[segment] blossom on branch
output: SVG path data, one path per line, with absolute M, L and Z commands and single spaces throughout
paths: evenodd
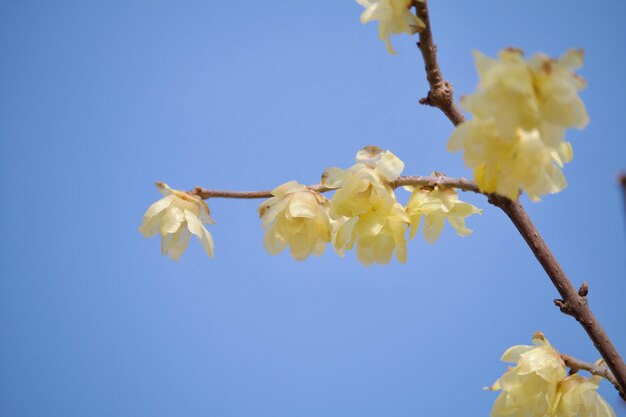
M 566 376 L 566 366 L 561 356 L 550 344 L 542 333 L 538 332 L 533 335 L 534 346 L 517 345 L 509 348 L 502 357 L 502 361 L 517 363 L 511 368 L 489 389 L 502 391 L 495 403 L 490 416 L 495 417 L 615 417 L 615 413 L 597 391 L 601 377 L 596 375 L 586 378 L 576 373 Z
M 139 229 L 144 236 L 150 237 L 158 233 L 162 236 L 162 253 L 168 255 L 175 260 L 179 259 L 187 247 L 192 233 L 197 236 L 208 256 L 214 258 L 214 245 L 212 237 L 203 224 L 214 222 L 210 215 L 208 206 L 199 196 L 172 189 L 165 183 L 156 182 L 157 189 L 165 196 L 150 206 L 144 214 L 142 224 Z
M 410 220 L 403 207 L 397 201 L 391 183 L 398 178 L 404 167 L 404 163 L 391 152 L 370 145 L 359 151 L 356 156 L 356 164 L 348 169 L 330 168 L 325 171 L 322 177 L 322 184 L 327 187 L 337 189 L 330 201 L 330 216 L 334 221 L 332 242 L 336 252 L 341 256 L 356 245 L 357 258 L 366 265 L 374 263 L 384 264 L 389 262 L 394 251 L 399 262 L 406 262 L 406 241 L 405 234 Z
M 367 266 L 373 263 L 384 264 L 389 263 L 394 252 L 398 260 L 402 263 L 406 262 L 407 253 L 405 233 L 409 219 L 404 209 L 399 203 L 395 203 L 386 213 L 371 212 L 352 218 L 343 217 L 337 220 L 333 231 L 332 242 L 337 254 L 342 256 L 356 244 L 356 252 L 358 260 Z
M 491 411 L 491 417 L 543 417 L 550 416 L 555 403 L 559 383 L 566 375 L 566 366 L 559 354 L 550 344 L 542 333 L 538 332 L 533 335 L 533 342 L 535 346 L 520 345 L 509 348 L 502 356 L 501 361 L 516 363 L 515 367 L 510 368 L 489 390 L 502 390 Z
M 589 120 L 584 104 L 578 95 L 579 91 L 585 87 L 585 81 L 572 71 L 582 66 L 583 54 L 581 50 L 571 50 L 559 59 L 551 59 L 543 54 L 537 54 L 527 61 L 519 49 L 507 49 L 500 52 L 499 59 L 492 59 L 479 52 L 474 53 L 480 80 L 477 89 L 472 95 L 461 98 L 462 107 L 473 114 L 473 119 L 459 125 L 451 137 L 448 147 L 450 151 L 463 151 L 466 165 L 474 170 L 475 180 L 482 191 L 498 193 L 517 200 L 520 189 L 528 192 L 531 199 L 537 202 L 543 194 L 560 192 L 567 184 L 561 170 L 563 164 L 572 161 L 571 145 L 563 140 L 566 128 L 584 128 Z
M 263 202 L 258 210 L 264 226 L 267 230 L 262 244 L 270 254 L 275 255 L 281 252 L 289 245 L 291 257 L 299 260 L 304 260 L 312 253 L 319 256 L 325 251 L 326 244 L 330 242 L 331 226 L 328 211 L 328 200 L 319 193 L 295 181 L 291 181 L 275 188 L 272 192 L 273 197 Z
M 524 189 L 533 201 L 539 201 L 541 195 L 559 192 L 567 186 L 567 182 L 561 170 L 564 164 L 572 161 L 573 155 L 570 143 L 563 141 L 556 147 L 550 147 L 542 139 L 538 130 L 527 131 L 519 129 L 514 136 L 508 138 L 498 135 L 494 122 L 474 119 L 460 125 L 453 134 L 448 145 L 450 150 L 455 151 L 463 150 L 466 165 L 474 169 L 474 179 L 481 190 L 490 193 L 494 192 L 514 200 L 518 198 L 520 189 Z
M 388 53 L 396 55 L 396 53 L 391 44 L 390 35 L 395 34 L 406 33 L 412 35 L 425 29 L 425 23 L 420 19 L 410 10 L 413 4 L 413 0 L 356 0 L 356 2 L 367 9 L 361 15 L 361 22 L 364 24 L 377 19 L 379 22 L 378 30 L 380 39 L 385 41 Z
M 454 189 L 445 187 L 436 186 L 434 187 L 404 187 L 408 190 L 413 192 L 406 208 L 411 223 L 410 240 L 414 237 L 417 232 L 423 217 L 424 219 L 423 234 L 426 240 L 430 243 L 434 243 L 439 237 L 443 229 L 445 219 L 453 227 L 459 236 L 468 236 L 473 231 L 465 227 L 465 218 L 473 214 L 482 214 L 482 210 L 468 203 L 464 202 L 459 199 L 458 194 Z
M 597 390 L 602 379 L 600 376 L 592 375 L 589 379 L 576 373 L 567 377 L 560 382 L 557 397 L 557 404 L 554 415 L 560 417 L 615 417 L 615 412 L 602 397 L 598 394 Z

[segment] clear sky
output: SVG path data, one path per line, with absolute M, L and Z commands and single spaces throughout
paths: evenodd
M 256 201 L 214 200 L 209 202 L 216 224 L 209 229 L 216 240 L 216 260 L 208 260 L 195 240 L 178 263 L 160 255 L 159 238 L 145 239 L 137 230 L 146 207 L 160 197 L 153 184 L 158 179 L 176 188 L 267 189 L 292 179 L 314 184 L 327 166 L 349 167 L 358 148 L 371 144 L 390 149 L 406 162 L 405 174 L 424 175 L 436 170 L 452 176 L 471 176 L 459 156 L 444 149 L 453 126 L 436 110 L 417 105 L 427 90 L 422 64 L 412 39 L 403 35 L 392 40 L 399 54 L 391 57 L 377 38 L 376 25 L 360 25 L 361 6 L 350 0 L 241 2 L 233 1 L 0 1 L 0 183 L 3 188 L 0 249 L 0 415 L 9 417 L 162 416 L 271 417 L 487 416 L 497 394 L 481 391 L 507 369 L 498 357 L 510 345 L 530 343 L 532 333 L 541 329 L 559 350 L 592 362 L 599 357 L 581 327 L 552 306 L 556 291 L 507 218 L 480 196 L 462 195 L 486 211 L 467 222 L 476 233 L 460 239 L 448 228 L 434 246 L 419 237 L 409 243 L 409 262 L 364 268 L 351 252 L 341 260 L 329 248 L 324 256 L 297 263 L 286 254 L 271 257 L 264 252 Z M 570 186 L 534 205 L 523 198 L 535 223 L 576 285 L 588 280 L 591 306 L 622 354 L 626 356 L 626 248 L 624 209 L 615 177 L 626 165 L 626 47 L 626 3 L 619 1 L 431 1 L 432 20 L 442 68 L 460 95 L 474 91 L 476 76 L 470 51 L 477 48 L 490 55 L 509 45 L 558 56 L 571 46 L 586 49 L 586 63 L 581 72 L 590 85 L 582 94 L 592 121 L 586 130 L 568 132 L 576 157 L 565 169 Z M 606 381 L 600 389 L 621 417 L 626 413 L 612 387 Z

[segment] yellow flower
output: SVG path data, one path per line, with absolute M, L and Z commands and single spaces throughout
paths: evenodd
M 329 168 L 322 174 L 322 184 L 329 188 L 337 189 L 331 200 L 330 216 L 334 219 L 342 217 L 353 217 L 373 211 L 386 212 L 392 207 L 396 200 L 393 190 L 389 184 L 398 178 L 404 167 L 404 163 L 391 152 L 383 150 L 374 146 L 368 146 L 359 151 L 356 156 L 356 164 L 345 170 L 338 168 Z
M 373 146 L 368 146 L 359 151 L 356 156 L 356 164 L 349 169 L 329 168 L 322 176 L 322 185 L 337 189 L 331 199 L 329 215 L 334 221 L 332 243 L 337 253 L 341 256 L 356 244 L 357 256 L 362 263 L 369 265 L 374 262 L 381 263 L 388 263 L 394 251 L 400 262 L 406 262 L 406 240 L 404 236 L 409 220 L 402 206 L 397 201 L 391 183 L 398 178 L 404 167 L 403 162 L 392 153 Z
M 574 127 L 580 129 L 584 128 L 590 121 L 584 103 L 578 95 L 578 92 L 586 87 L 586 81 L 572 71 L 583 66 L 583 51 L 579 49 L 570 49 L 560 59 L 554 60 L 543 54 L 537 54 L 528 61 L 533 73 L 533 80 L 538 101 L 539 112 L 543 121 L 548 125 L 566 128 Z M 545 126 L 542 130 L 542 136 L 548 145 L 554 146 L 559 139 L 558 135 L 548 135 Z
M 214 258 L 214 243 L 211 235 L 202 223 L 213 223 L 208 207 L 204 201 L 198 196 L 181 191 L 171 189 L 166 183 L 156 182 L 157 188 L 165 197 L 150 206 L 144 214 L 142 224 L 139 229 L 142 234 L 148 238 L 160 232 L 162 239 L 162 253 L 169 255 L 173 260 L 178 260 L 187 247 L 191 234 L 197 235 L 205 251 L 209 257 Z
M 557 395 L 557 404 L 554 414 L 555 417 L 615 417 L 615 413 L 606 401 L 598 394 L 597 389 L 602 378 L 598 376 L 584 377 L 578 374 L 572 374 L 561 381 Z
M 551 59 L 543 54 L 537 54 L 526 62 L 521 51 L 516 49 L 507 49 L 500 52 L 498 60 L 487 57 L 478 51 L 474 52 L 479 81 L 477 91 L 461 99 L 461 106 L 476 118 L 493 121 L 498 135 L 507 138 L 514 136 L 519 129 L 530 131 L 537 128 L 548 145 L 553 146 L 560 140 L 564 129 L 573 127 L 584 128 L 589 120 L 584 104 L 578 95 L 579 91 L 585 87 L 585 81 L 572 71 L 582 66 L 583 58 L 582 50 L 569 50 L 560 60 Z
M 406 187 L 412 194 L 406 208 L 411 224 L 410 238 L 412 239 L 418 230 L 423 216 L 424 218 L 424 224 L 423 233 L 426 240 L 430 243 L 436 242 L 443 229 L 445 219 L 447 219 L 449 224 L 454 228 L 459 236 L 468 236 L 473 231 L 465 227 L 465 218 L 473 214 L 482 214 L 482 210 L 468 203 L 464 202 L 459 199 L 458 194 L 454 189 L 435 186 L 434 189 Z
M 366 8 L 361 17 L 361 22 L 364 24 L 377 19 L 379 22 L 378 30 L 379 34 L 379 39 L 385 40 L 387 49 L 390 54 L 396 54 L 391 44 L 390 34 L 408 33 L 410 36 L 425 29 L 425 23 L 415 15 L 410 9 L 414 0 L 356 0 L 358 4 Z
M 479 52 L 474 53 L 480 80 L 476 92 L 460 100 L 463 108 L 473 114 L 473 119 L 458 126 L 451 138 L 447 148 L 452 151 L 463 151 L 466 165 L 474 170 L 474 177 L 482 191 L 498 193 L 517 200 L 519 189 L 526 190 L 533 200 L 538 201 L 541 194 L 560 192 L 567 184 L 561 170 L 563 164 L 571 161 L 573 153 L 570 144 L 564 141 L 565 128 L 584 128 L 589 120 L 585 107 L 577 93 L 586 86 L 584 80 L 572 71 L 582 66 L 583 55 L 581 50 L 571 50 L 558 60 L 539 53 L 526 62 L 521 51 L 512 48 L 500 52 L 499 59 L 492 59 Z
M 551 345 L 541 332 L 537 332 L 533 337 L 534 346 L 517 345 L 509 348 L 500 359 L 506 362 L 517 363 L 511 368 L 489 389 L 502 391 L 495 403 L 490 416 L 495 417 L 543 417 L 550 416 L 556 402 L 559 383 L 566 375 L 566 367 L 558 352 Z
M 474 170 L 474 179 L 481 190 L 490 193 L 494 192 L 512 199 L 517 199 L 520 189 L 525 190 L 533 201 L 539 201 L 542 194 L 557 193 L 567 186 L 567 182 L 561 170 L 563 164 L 571 161 L 573 156 L 571 145 L 563 141 L 556 147 L 550 147 L 542 140 L 538 130 L 526 131 L 519 129 L 513 138 L 505 138 L 497 134 L 494 123 L 476 119 L 464 123 L 455 130 L 448 145 L 449 150 L 454 151 L 464 150 L 465 164 Z
M 337 253 L 342 256 L 356 244 L 356 252 L 358 260 L 367 266 L 375 262 L 379 264 L 385 264 L 389 263 L 394 252 L 400 262 L 405 263 L 407 254 L 405 234 L 409 219 L 403 207 L 397 201 L 386 213 L 374 212 L 369 212 L 356 217 L 341 217 L 334 224 L 332 242 Z
M 276 188 L 272 191 L 273 197 L 263 202 L 259 207 L 259 213 L 263 223 L 263 228 L 268 228 L 262 244 L 270 254 L 275 255 L 281 252 L 289 245 L 292 258 L 299 260 L 305 260 L 310 254 L 321 255 L 325 250 L 326 243 L 330 242 L 331 226 L 328 214 L 328 200 L 319 193 L 295 181 L 291 181 Z

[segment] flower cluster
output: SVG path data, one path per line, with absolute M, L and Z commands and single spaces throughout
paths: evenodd
M 385 41 L 388 53 L 396 55 L 396 53 L 391 44 L 390 35 L 404 33 L 412 35 L 425 29 L 425 23 L 409 10 L 413 4 L 413 0 L 356 0 L 358 4 L 366 8 L 360 18 L 362 23 L 365 24 L 374 20 L 379 20 L 378 30 L 380 39 Z
M 493 59 L 475 51 L 476 65 L 480 80 L 476 93 L 461 99 L 462 107 L 473 114 L 473 119 L 461 124 L 454 132 L 448 145 L 450 151 L 463 151 L 466 165 L 474 170 L 475 180 L 482 191 L 497 193 L 516 200 L 520 189 L 526 191 L 532 200 L 537 201 L 542 194 L 557 193 L 568 185 L 560 168 L 573 159 L 571 145 L 563 140 L 566 128 L 584 128 L 589 120 L 584 104 L 577 93 L 585 87 L 585 81 L 572 71 L 582 66 L 583 54 L 582 50 L 571 50 L 559 59 L 551 59 L 543 54 L 538 54 L 526 61 L 521 50 L 507 49 L 500 52 L 499 59 Z
M 423 233 L 429 243 L 436 241 L 442 231 L 446 219 L 461 237 L 472 233 L 465 226 L 465 218 L 473 214 L 480 214 L 481 210 L 460 200 L 455 190 L 437 185 L 407 188 L 412 194 L 406 207 L 397 201 L 393 185 L 404 169 L 404 163 L 390 151 L 369 145 L 356 154 L 356 163 L 348 169 L 330 168 L 323 173 L 321 187 L 335 191 L 330 201 L 316 189 L 292 181 L 276 187 L 271 193 L 272 197 L 260 204 L 258 211 L 266 232 L 262 243 L 270 254 L 275 255 L 289 247 L 292 258 L 303 260 L 312 254 L 321 255 L 328 243 L 332 243 L 336 253 L 343 257 L 346 251 L 356 247 L 357 258 L 365 265 L 389 263 L 394 253 L 400 262 L 406 262 L 407 252 L 406 231 L 411 228 L 410 239 L 414 237 L 424 217 Z M 196 194 L 171 189 L 165 183 L 157 183 L 157 187 L 165 197 L 150 206 L 144 216 L 140 230 L 147 238 L 159 232 L 162 237 L 162 251 L 177 261 L 186 248 L 191 234 L 195 234 L 200 240 L 207 254 L 213 258 L 213 239 L 202 223 L 213 223 L 206 203 Z
M 323 253 L 326 243 L 331 242 L 337 254 L 343 256 L 347 250 L 356 249 L 357 258 L 365 265 L 389 263 L 394 253 L 399 262 L 405 262 L 407 255 L 407 242 L 406 233 L 410 226 L 413 230 L 410 239 L 414 236 L 423 216 L 425 220 L 424 232 L 427 241 L 434 242 L 441 232 L 446 218 L 462 237 L 472 232 L 464 226 L 464 218 L 481 211 L 475 207 L 459 200 L 456 191 L 447 188 L 431 187 L 411 189 L 413 194 L 406 208 L 396 200 L 393 183 L 398 179 L 404 168 L 404 163 L 390 151 L 386 151 L 374 146 L 368 146 L 357 152 L 355 164 L 348 169 L 328 168 L 322 176 L 322 186 L 335 192 L 329 201 L 316 191 L 292 181 L 271 191 L 274 196 L 261 204 L 259 210 L 266 231 L 264 245 L 270 254 L 277 254 L 289 246 L 293 258 L 302 260 L 312 253 L 318 255 Z
M 516 363 L 495 384 L 487 389 L 502 391 L 495 403 L 491 413 L 493 417 L 615 417 L 613 410 L 597 392 L 600 377 L 594 376 L 588 378 L 575 374 L 566 377 L 566 366 L 560 355 L 551 345 L 542 333 L 538 332 L 533 335 L 534 346 L 519 345 L 509 348 L 502 356 L 501 361 Z
M 413 239 L 424 218 L 423 234 L 429 243 L 436 241 L 442 231 L 446 219 L 461 237 L 472 233 L 465 226 L 465 218 L 473 214 L 480 214 L 481 210 L 460 200 L 455 190 L 438 186 L 406 188 L 413 192 L 406 208 L 396 200 L 394 184 L 404 169 L 404 163 L 390 151 L 369 145 L 356 154 L 356 163 L 348 169 L 330 168 L 322 174 L 322 187 L 335 192 L 330 201 L 314 189 L 292 181 L 276 187 L 271 193 L 272 197 L 261 203 L 258 210 L 265 233 L 263 245 L 270 254 L 275 255 L 289 247 L 291 256 L 297 260 L 303 260 L 312 254 L 320 256 L 325 250 L 326 244 L 332 243 L 336 253 L 342 256 L 355 246 L 358 259 L 365 265 L 389 263 L 394 253 L 397 259 L 404 264 L 407 256 L 407 229 L 411 229 L 409 239 Z M 198 195 L 172 189 L 162 182 L 156 184 L 165 197 L 150 206 L 144 216 L 140 231 L 148 237 L 160 232 L 163 252 L 177 261 L 186 248 L 191 234 L 195 234 L 200 240 L 207 254 L 213 258 L 213 239 L 202 223 L 213 223 L 207 205 Z
M 208 207 L 204 201 L 198 196 L 181 191 L 171 189 L 166 183 L 156 182 L 157 189 L 165 196 L 150 206 L 144 214 L 142 224 L 139 230 L 145 237 L 150 237 L 160 232 L 162 238 L 162 253 L 168 255 L 175 260 L 179 259 L 187 247 L 192 233 L 197 236 L 208 256 L 212 258 L 214 254 L 214 243 L 211 235 L 202 223 L 213 223 Z
M 355 165 L 348 169 L 332 168 L 325 171 L 322 177 L 322 184 L 328 188 L 337 189 L 331 200 L 330 216 L 336 222 L 332 242 L 337 253 L 341 256 L 355 245 L 358 259 L 367 266 L 375 262 L 380 264 L 389 263 L 394 250 L 398 261 L 406 262 L 406 245 L 405 232 L 409 224 L 409 218 L 401 204 L 397 202 L 391 183 L 398 178 L 404 167 L 404 163 L 391 152 L 372 146 L 364 148 L 357 153 Z

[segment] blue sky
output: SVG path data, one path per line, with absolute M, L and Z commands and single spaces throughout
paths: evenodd
M 510 222 L 479 195 L 462 196 L 486 211 L 467 223 L 476 233 L 460 239 L 448 228 L 434 246 L 419 238 L 410 242 L 408 263 L 364 268 L 352 252 L 341 260 L 329 249 L 324 256 L 297 263 L 284 253 L 273 258 L 264 252 L 256 201 L 213 200 L 209 202 L 216 224 L 209 228 L 216 241 L 216 260 L 208 260 L 195 240 L 178 263 L 161 256 L 158 238 L 144 239 L 137 230 L 145 208 L 159 197 L 153 181 L 164 181 L 176 188 L 267 189 L 292 179 L 314 184 L 327 166 L 349 167 L 358 148 L 373 144 L 389 149 L 405 161 L 405 174 L 425 175 L 437 169 L 451 176 L 470 176 L 459 154 L 449 154 L 444 147 L 453 128 L 440 112 L 416 104 L 428 89 L 414 39 L 402 35 L 393 39 L 398 56 L 388 56 L 374 26 L 359 24 L 360 5 L 347 1 L 271 1 L 255 4 L 210 1 L 0 2 L 0 183 L 3 187 L 0 252 L 0 416 L 212 416 L 221 417 L 487 415 L 497 395 L 482 391 L 506 369 L 498 357 L 510 345 L 530 343 L 532 332 L 542 330 L 559 350 L 592 362 L 599 356 L 579 325 L 551 305 L 557 293 Z M 537 226 L 576 285 L 588 281 L 591 306 L 622 354 L 626 355 L 626 246 L 623 202 L 614 178 L 626 165 L 626 146 L 622 127 L 626 106 L 625 3 L 614 0 L 590 4 L 561 0 L 515 2 L 431 1 L 432 22 L 442 67 L 459 94 L 470 93 L 477 83 L 470 50 L 479 49 L 490 55 L 509 45 L 559 56 L 569 47 L 584 47 L 587 61 L 581 72 L 590 85 L 582 94 L 592 121 L 586 130 L 568 132 L 576 157 L 565 169 L 569 188 L 536 204 L 523 200 Z M 605 382 L 601 390 L 620 416 L 626 413 L 613 388 Z

